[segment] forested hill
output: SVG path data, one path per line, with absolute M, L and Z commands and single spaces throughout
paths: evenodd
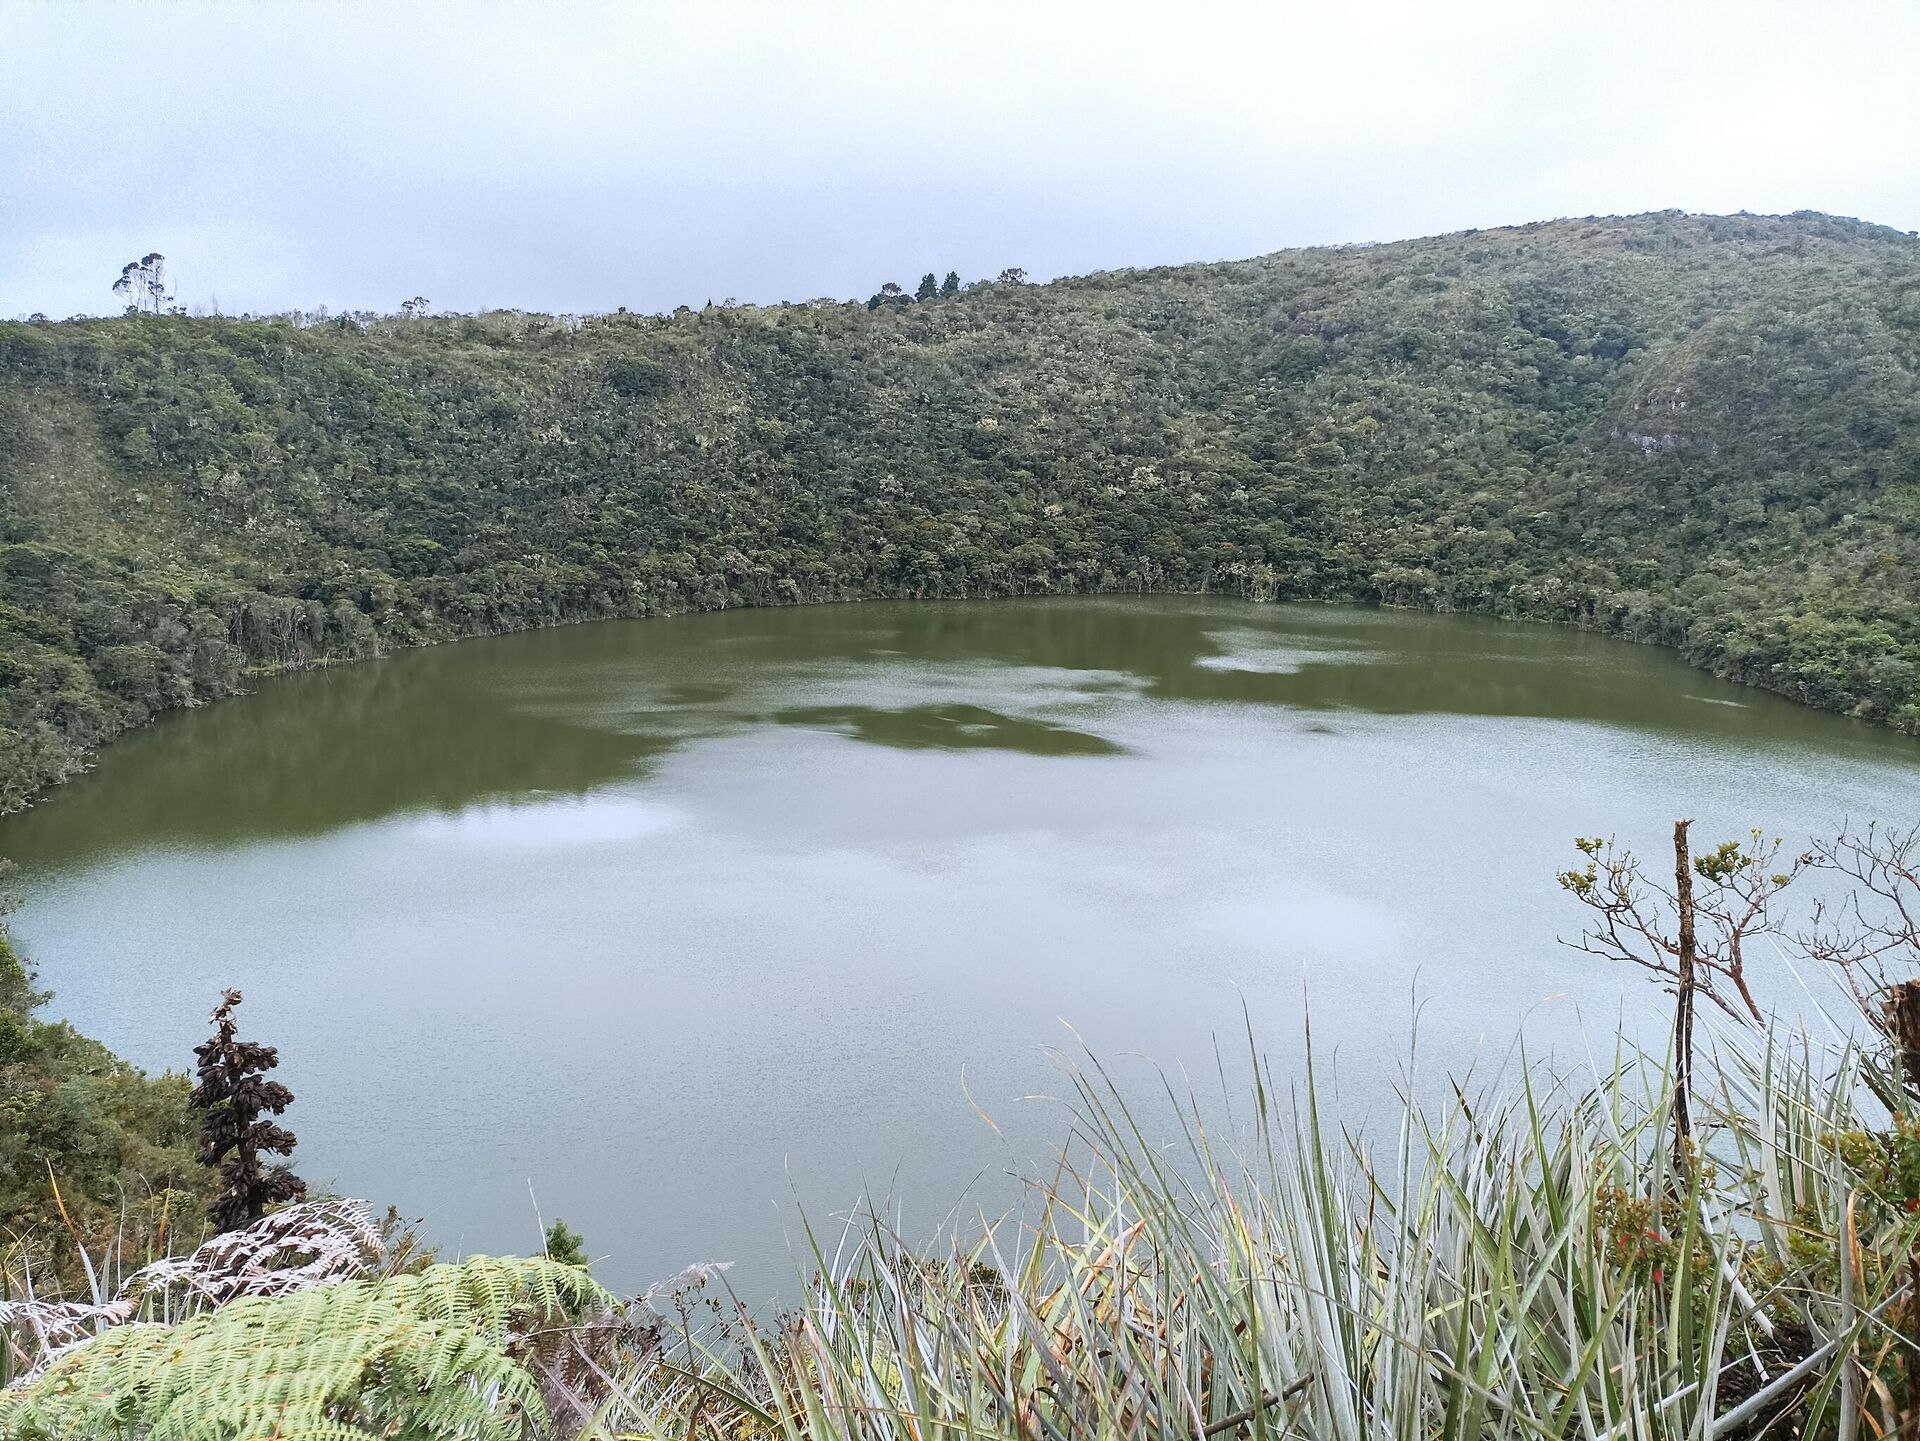
M 1447 607 L 1575 622 L 1672 645 L 1715 672 L 1920 732 L 1920 240 L 1829 216 L 1699 217 L 1669 214 L 1541 224 L 1369 247 L 1286 252 L 1251 261 L 1102 274 L 1040 286 L 1001 281 L 919 301 L 714 308 L 670 316 L 206 319 L 171 316 L 0 324 L 0 798 L 16 806 L 152 711 L 234 691 L 250 671 L 556 621 L 843 598 L 1170 589 Z

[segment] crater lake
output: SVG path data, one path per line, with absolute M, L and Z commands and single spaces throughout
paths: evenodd
M 693 1261 L 733 1260 L 748 1298 L 780 1292 L 809 1264 L 802 1210 L 830 1244 L 837 1214 L 871 1195 L 916 1239 L 997 1211 L 1069 1132 L 1057 1052 L 1089 1048 L 1145 1095 L 1244 1063 L 1248 1029 L 1283 1083 L 1305 1078 L 1308 1015 L 1317 1072 L 1343 1118 L 1362 1126 L 1396 1091 L 1510 1066 L 1517 1045 L 1577 1069 L 1617 1022 L 1657 1040 L 1666 1003 L 1645 977 L 1567 948 L 1584 915 L 1555 885 L 1577 835 L 1614 835 L 1658 861 L 1675 817 L 1692 816 L 1701 846 L 1759 827 L 1795 846 L 1842 825 L 1920 816 L 1920 742 L 1712 679 L 1667 652 L 1555 627 L 1399 612 L 1171 596 L 772 608 L 568 627 L 467 642 L 261 682 L 252 696 L 165 718 L 109 748 L 95 769 L 0 826 L 24 904 L 13 923 L 60 1015 L 144 1067 L 186 1069 L 222 987 L 244 990 L 243 1033 L 278 1046 L 308 1181 L 431 1218 L 429 1237 L 451 1251 L 527 1251 L 557 1214 L 583 1233 L 603 1279 L 634 1290 Z M 1786 1012 L 1808 1006 L 1803 982 L 1765 954 L 1753 961 L 1761 1000 Z

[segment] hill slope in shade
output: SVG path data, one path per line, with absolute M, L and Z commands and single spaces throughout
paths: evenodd
M 1920 730 L 1920 239 L 1848 219 L 1663 214 L 1547 223 L 1360 248 L 1291 251 L 1243 262 L 1102 274 L 1040 286 L 994 283 L 928 302 L 716 308 L 670 316 L 212 319 L 169 317 L 0 325 L 0 808 L 21 805 L 119 731 L 161 710 L 232 693 L 251 671 L 375 655 L 392 647 L 571 620 L 878 596 L 992 596 L 1074 591 L 1195 590 L 1459 609 L 1570 622 L 1677 647 L 1698 666 L 1820 706 Z

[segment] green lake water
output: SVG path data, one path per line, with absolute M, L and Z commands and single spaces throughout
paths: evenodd
M 1692 815 L 1701 843 L 1762 826 L 1794 842 L 1853 821 L 1920 819 L 1920 743 L 1710 679 L 1663 652 L 1555 628 L 1377 611 L 1170 598 L 823 606 L 581 626 L 472 642 L 263 683 L 252 697 L 169 717 L 111 748 L 94 771 L 0 828 L 27 903 L 14 921 L 62 1015 L 143 1065 L 185 1067 L 222 986 L 243 987 L 245 1032 L 280 1045 L 303 1175 L 428 1218 L 434 1239 L 464 1252 L 537 1247 L 535 1208 L 582 1231 L 610 1283 L 635 1289 L 694 1260 L 734 1260 L 748 1297 L 791 1288 L 800 1208 L 824 1225 L 864 1193 L 892 1197 L 909 1233 L 930 1234 L 954 1206 L 994 1208 L 1067 1131 L 1051 1048 L 1091 1047 L 1148 1095 L 1156 1064 L 1216 1086 L 1215 1042 L 1237 1057 L 1246 1019 L 1282 1079 L 1303 1077 L 1307 1010 L 1318 1062 L 1343 1118 L 1385 1115 L 1405 1070 L 1418 1000 L 1419 1087 L 1510 1063 L 1516 1041 L 1577 1067 L 1621 1020 L 1653 1037 L 1663 999 L 1643 978 L 1556 944 L 1581 918 L 1554 883 L 1575 835 L 1614 833 L 1658 857 L 1674 816 Z M 1756 988 L 1784 1011 L 1806 1005 L 1796 979 L 1762 955 Z

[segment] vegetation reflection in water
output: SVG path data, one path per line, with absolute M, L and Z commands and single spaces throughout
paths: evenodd
M 241 844 L 262 838 L 311 836 L 415 811 L 443 812 L 530 797 L 579 796 L 645 775 L 682 746 L 775 723 L 820 728 L 888 746 L 1010 749 L 1037 755 L 1122 755 L 1127 747 L 1098 730 L 1102 703 L 1115 697 L 1256 704 L 1383 715 L 1447 714 L 1581 720 L 1754 745 L 1845 747 L 1897 759 L 1914 755 L 1914 743 L 1701 675 L 1663 651 L 1539 625 L 1310 605 L 1254 605 L 1192 597 L 866 605 L 739 611 L 670 620 L 603 623 L 404 653 L 383 661 L 264 681 L 247 699 L 167 718 L 120 743 L 99 768 L 27 815 L 0 823 L 0 848 L 45 862 L 152 844 Z M 796 694 L 865 687 L 878 675 L 882 691 L 927 691 L 925 703 L 777 705 Z M 984 683 L 1001 696 L 998 711 L 976 703 Z
M 978 706 L 955 704 L 914 706 L 891 709 L 855 706 L 805 708 L 780 712 L 775 718 L 782 723 L 831 729 L 866 742 L 908 748 L 974 749 L 997 748 L 1050 756 L 1119 754 L 1123 748 L 1098 736 L 1035 720 L 1005 716 Z

